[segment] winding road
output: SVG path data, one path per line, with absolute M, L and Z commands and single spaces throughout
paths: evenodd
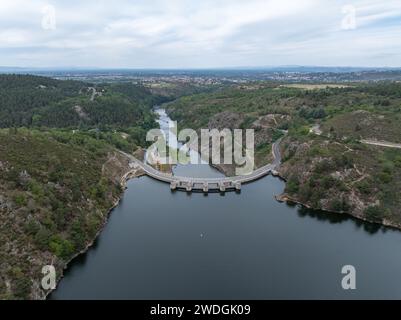
M 218 191 L 222 192 L 232 190 L 240 190 L 242 184 L 249 183 L 269 174 L 279 166 L 281 162 L 280 144 L 282 137 L 272 144 L 273 162 L 255 170 L 251 174 L 239 176 L 220 178 L 199 178 L 176 176 L 169 174 L 163 173 L 137 159 L 133 156 L 121 151 L 119 151 L 131 160 L 130 166 L 135 170 L 142 169 L 146 175 L 162 182 L 169 183 L 172 190 L 199 191 L 207 192 L 214 191 Z
M 381 141 L 371 140 L 363 139 L 362 138 L 361 143 L 372 145 L 387 147 L 393 148 L 397 148 L 401 149 L 401 144 L 394 143 L 385 141 Z

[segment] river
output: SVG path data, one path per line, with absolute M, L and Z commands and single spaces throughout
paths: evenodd
M 171 192 L 168 185 L 147 177 L 143 177 L 131 180 L 119 206 L 114 209 L 106 226 L 92 248 L 72 262 L 50 299 L 320 299 L 401 298 L 401 232 L 361 221 L 345 215 L 309 210 L 297 205 L 293 206 L 277 202 L 273 197 L 284 189 L 284 182 L 271 175 L 242 187 L 241 193 L 230 192 L 225 194 L 213 193 L 206 195 L 199 193 Z M 218 177 L 222 174 L 207 165 L 181 165 L 174 168 L 174 173 L 181 176 Z M 341 285 L 342 277 L 341 270 L 344 265 L 353 265 L 356 270 L 356 290 L 344 290 Z M 161 117 L 159 121 L 162 129 L 168 119 L 163 110 L 157 110 Z

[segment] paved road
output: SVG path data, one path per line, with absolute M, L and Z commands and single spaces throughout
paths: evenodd
M 163 182 L 169 183 L 175 188 L 179 188 L 202 189 L 207 188 L 207 190 L 212 189 L 217 189 L 234 188 L 239 189 L 241 184 L 252 182 L 268 174 L 273 170 L 277 168 L 281 162 L 280 144 L 281 138 L 272 145 L 273 162 L 255 170 L 249 175 L 220 178 L 199 178 L 176 176 L 169 174 L 163 173 L 146 164 L 129 154 L 122 152 L 125 155 L 130 158 L 136 168 L 140 168 L 144 171 L 146 175 Z
M 97 93 L 96 89 L 94 87 L 90 87 L 89 86 L 88 91 L 91 90 L 92 92 L 91 96 L 90 101 L 94 101 L 95 97 Z
M 372 140 L 362 139 L 364 140 L 360 140 L 362 144 L 363 143 L 371 145 L 382 146 L 386 147 L 397 148 L 401 149 L 401 144 L 394 143 L 385 141 L 380 141 Z

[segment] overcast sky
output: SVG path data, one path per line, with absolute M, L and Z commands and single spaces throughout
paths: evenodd
M 401 0 L 240 0 L 145 0 L 92 0 L 45 1 L 37 0 L 0 0 L 0 66 L 41 67 L 67 67 L 191 68 L 248 66 L 307 65 L 342 66 L 401 66 Z

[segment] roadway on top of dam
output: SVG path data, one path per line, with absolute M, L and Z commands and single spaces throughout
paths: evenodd
M 171 190 L 181 190 L 192 191 L 199 190 L 204 192 L 215 191 L 215 190 L 223 192 L 229 190 L 240 190 L 242 184 L 249 183 L 269 174 L 279 166 L 281 162 L 281 157 L 279 145 L 282 139 L 278 139 L 272 146 L 273 162 L 269 164 L 254 170 L 251 174 L 238 176 L 218 178 L 201 178 L 178 176 L 161 172 L 155 169 L 149 165 L 137 159 L 133 156 L 126 153 L 122 153 L 131 159 L 132 163 L 131 167 L 135 170 L 139 168 L 143 170 L 146 175 L 157 180 L 167 183 L 170 183 Z

